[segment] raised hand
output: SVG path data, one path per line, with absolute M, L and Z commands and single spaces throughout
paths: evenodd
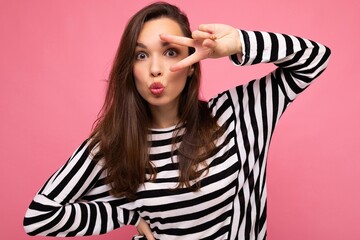
M 184 46 L 192 47 L 196 50 L 194 53 L 172 66 L 170 70 L 172 71 L 176 71 L 189 66 L 193 65 L 195 63 L 207 58 L 218 58 L 228 56 L 234 54 L 242 54 L 242 48 L 238 30 L 228 25 L 220 24 L 204 24 L 199 26 L 198 30 L 193 31 L 192 38 L 163 34 L 159 35 L 161 40 L 167 42 Z

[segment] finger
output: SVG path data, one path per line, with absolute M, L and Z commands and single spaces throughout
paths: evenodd
M 189 67 L 196 63 L 200 61 L 202 59 L 195 53 L 194 53 L 185 58 L 174 65 L 170 67 L 170 70 L 174 72 L 180 70 L 184 68 Z
M 167 34 L 160 34 L 160 39 L 165 42 L 176 44 L 184 46 L 193 47 L 194 45 L 194 40 L 190 38 L 179 36 Z
M 202 24 L 200 25 L 199 25 L 198 29 L 201 31 L 210 33 L 211 34 L 215 32 L 215 25 L 213 24 Z
M 196 30 L 192 32 L 192 38 L 195 39 L 205 39 L 212 38 L 213 35 L 210 33 L 198 30 Z
M 211 39 L 205 39 L 202 44 L 204 48 L 205 47 L 208 48 L 213 49 L 215 48 L 217 44 L 215 40 Z

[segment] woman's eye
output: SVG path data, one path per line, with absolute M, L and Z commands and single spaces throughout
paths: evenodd
M 136 54 L 136 59 L 138 60 L 142 60 L 146 59 L 147 56 L 146 53 L 142 52 L 140 52 Z
M 178 51 L 175 49 L 170 49 L 166 51 L 165 55 L 169 57 L 176 57 L 178 55 Z

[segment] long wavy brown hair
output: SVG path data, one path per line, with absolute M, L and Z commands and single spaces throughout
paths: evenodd
M 112 187 L 111 193 L 118 197 L 125 197 L 130 200 L 136 199 L 136 192 L 139 186 L 145 182 L 156 179 L 156 169 L 149 160 L 149 145 L 148 138 L 152 117 L 148 104 L 140 95 L 135 86 L 133 71 L 133 67 L 135 59 L 135 50 L 138 37 L 145 22 L 162 17 L 170 18 L 178 23 L 182 30 L 184 36 L 191 37 L 191 32 L 188 18 L 178 7 L 162 2 L 157 2 L 143 8 L 130 19 L 123 33 L 109 77 L 109 83 L 104 103 L 94 129 L 91 135 L 91 149 L 97 145 L 99 150 L 94 156 L 94 160 L 104 159 L 107 176 L 106 180 Z M 179 187 L 187 187 L 196 190 L 200 187 L 199 183 L 191 186 L 190 181 L 199 177 L 206 169 L 205 159 L 212 154 L 215 149 L 215 140 L 219 134 L 219 128 L 216 121 L 212 116 L 206 102 L 199 100 L 200 76 L 200 63 L 192 65 L 194 72 L 187 80 L 185 87 L 180 96 L 179 111 L 180 120 L 178 125 L 185 125 L 185 130 L 181 138 L 181 144 L 177 150 L 179 165 Z M 198 170 L 200 164 L 204 164 L 202 172 Z M 151 179 L 146 179 L 146 173 L 151 173 Z M 189 54 L 193 54 L 193 49 L 189 48 Z M 173 138 L 178 137 L 178 131 Z

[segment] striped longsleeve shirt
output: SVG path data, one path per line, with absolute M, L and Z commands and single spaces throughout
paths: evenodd
M 186 188 L 177 188 L 179 174 L 176 154 L 172 154 L 174 133 L 183 131 L 182 127 L 173 127 L 162 129 L 150 129 L 149 137 L 150 141 L 149 157 L 157 172 L 156 179 L 145 183 L 138 188 L 136 201 L 129 201 L 124 198 L 117 198 L 109 194 L 110 186 L 105 183 L 106 171 L 103 167 L 103 160 L 96 162 L 91 159 L 98 149 L 88 149 L 90 140 L 85 141 L 62 167 L 52 175 L 32 200 L 24 219 L 24 229 L 30 235 L 61 236 L 82 236 L 103 234 L 125 225 L 137 225 L 140 217 L 147 221 L 156 239 L 167 240 L 178 239 L 190 240 L 207 239 L 212 240 L 223 239 L 266 239 L 266 214 L 267 202 L 266 179 L 266 161 L 271 137 L 277 122 L 290 103 L 326 68 L 330 52 L 328 48 L 316 42 L 293 36 L 267 32 L 239 30 L 243 48 L 243 56 L 234 55 L 229 57 L 237 65 L 251 65 L 270 62 L 278 66 L 275 70 L 265 76 L 221 93 L 207 102 L 209 108 L 218 121 L 219 126 L 224 126 L 225 132 L 216 140 L 217 152 L 205 160 L 209 168 L 197 181 L 201 182 L 199 191 L 192 191 Z

